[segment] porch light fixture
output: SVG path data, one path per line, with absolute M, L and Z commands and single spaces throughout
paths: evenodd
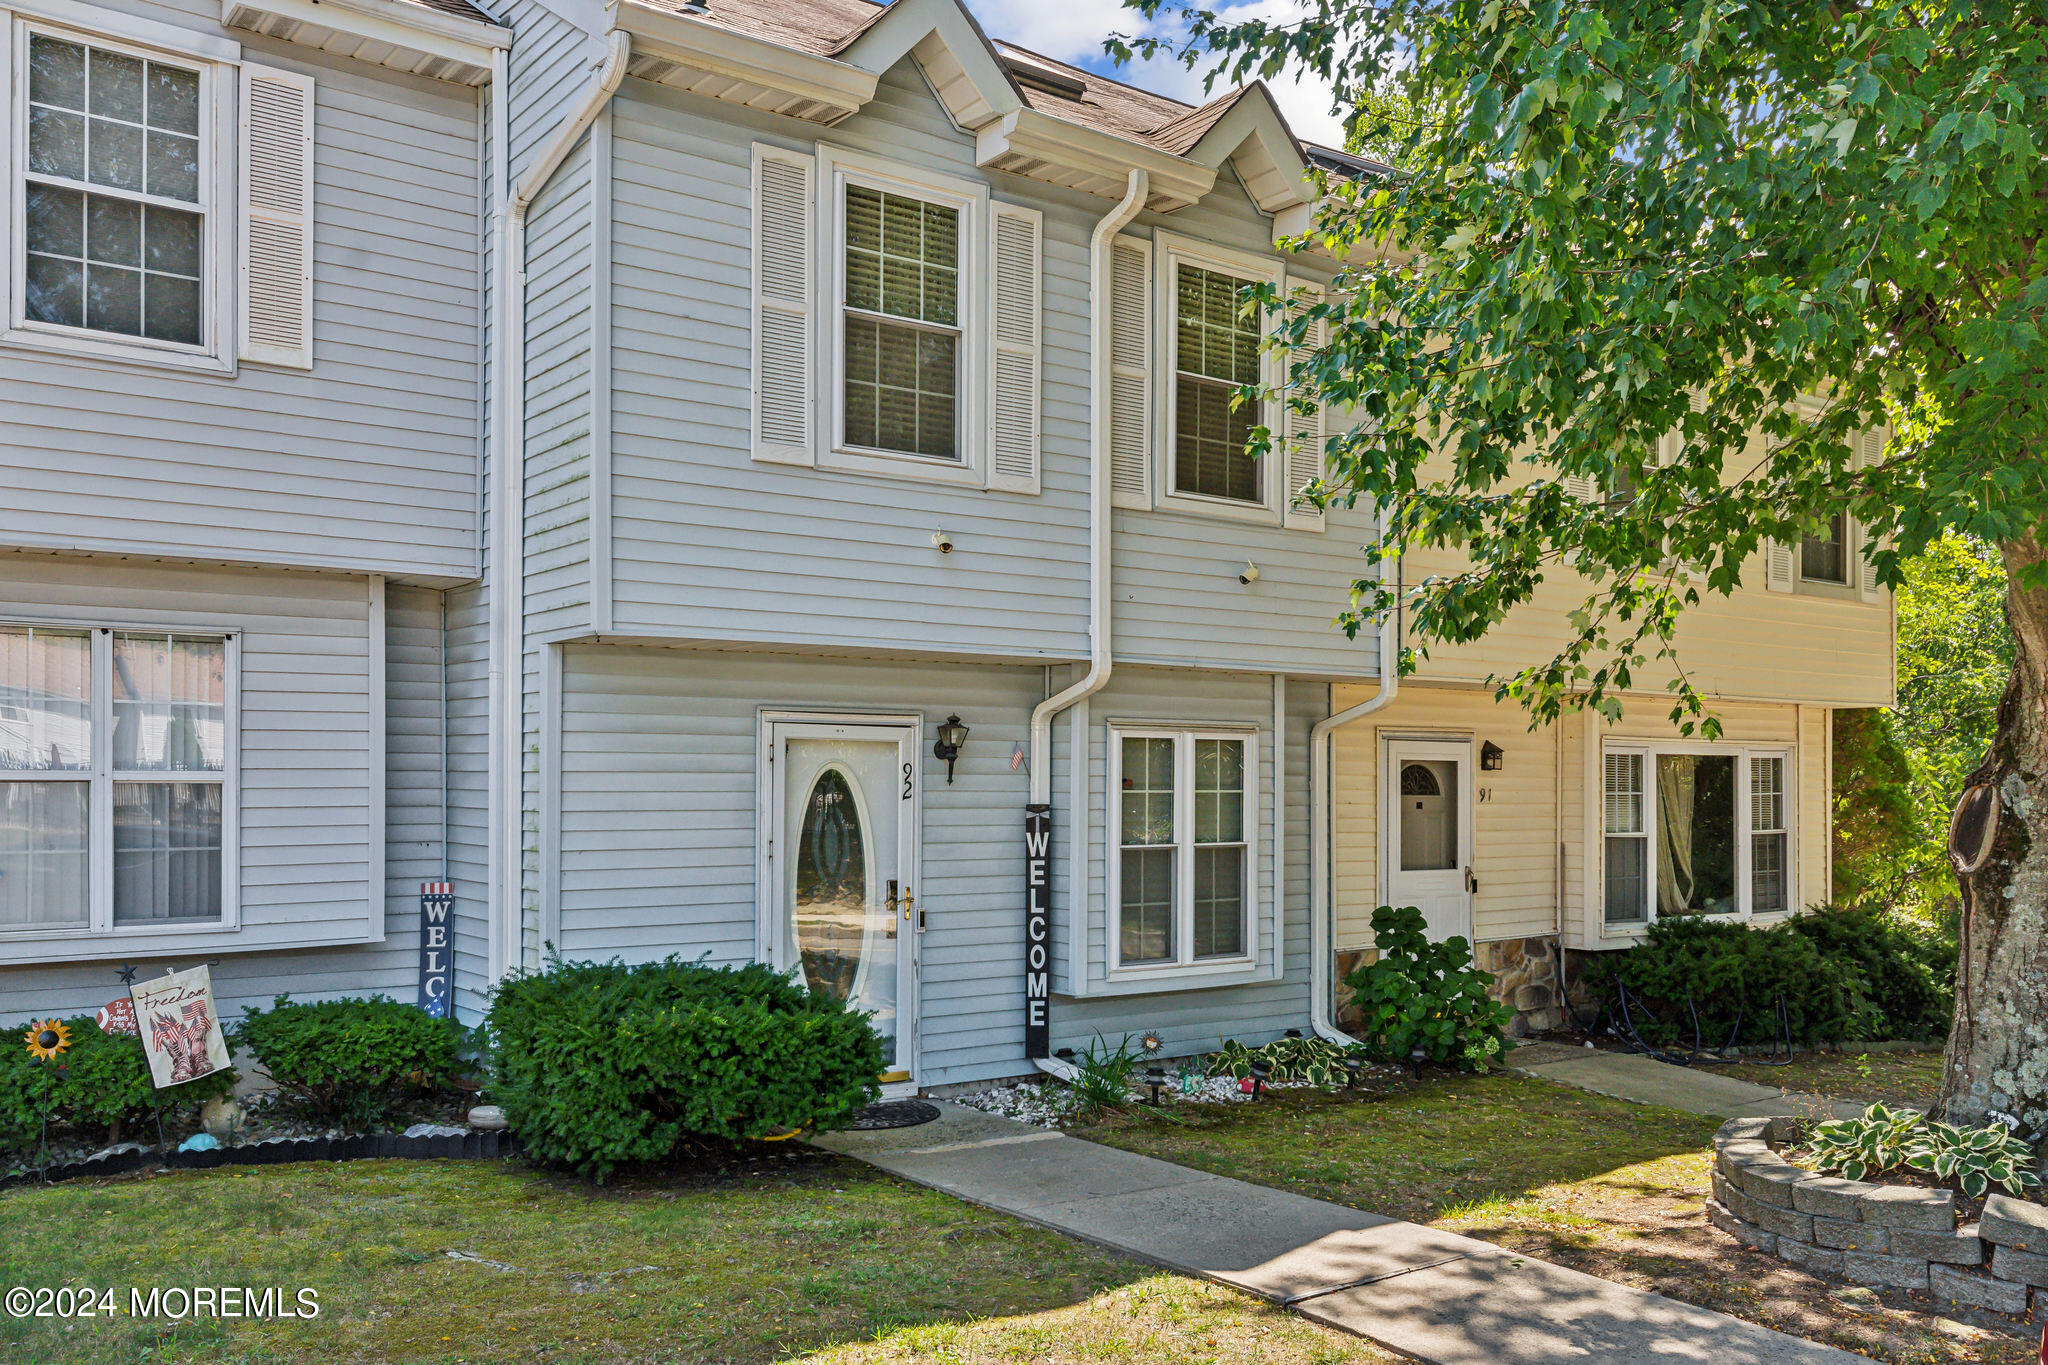
M 955 761 L 969 734 L 969 727 L 961 723 L 958 714 L 951 714 L 946 722 L 937 727 L 937 735 L 933 749 L 934 757 L 946 762 L 948 766 L 947 782 L 950 786 L 953 781 Z
M 1480 768 L 1485 771 L 1498 771 L 1503 767 L 1504 751 L 1497 745 L 1489 741 L 1483 744 L 1480 753 Z

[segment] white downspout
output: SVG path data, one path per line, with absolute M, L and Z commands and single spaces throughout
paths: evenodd
M 593 80 L 511 190 L 500 214 L 496 259 L 500 325 L 497 331 L 496 415 L 492 481 L 491 610 L 489 683 L 493 724 L 489 766 L 491 857 L 488 882 L 493 928 L 492 982 L 510 972 L 522 957 L 523 817 L 523 506 L 525 259 L 527 215 L 533 202 L 623 81 L 630 52 L 630 36 L 614 29 Z M 509 174 L 507 92 L 502 57 L 494 69 L 494 127 L 500 186 Z
M 1333 1010 L 1334 994 L 1331 799 L 1331 734 L 1335 729 L 1382 709 L 1394 700 L 1400 687 L 1399 652 L 1402 637 L 1401 606 L 1405 585 L 1398 561 L 1394 607 L 1381 618 L 1378 634 L 1379 689 L 1365 701 L 1321 719 L 1310 733 L 1310 811 L 1309 867 L 1311 890 L 1311 1025 L 1320 1038 L 1349 1047 L 1358 1041 L 1336 1027 Z
M 1054 715 L 1100 690 L 1108 682 L 1112 668 L 1111 479 L 1108 439 L 1110 420 L 1110 290 L 1111 250 L 1115 236 L 1142 210 L 1149 193 L 1149 175 L 1144 169 L 1130 170 L 1125 195 L 1095 227 L 1090 238 L 1090 548 L 1090 663 L 1082 679 L 1035 705 L 1030 718 L 1030 802 L 1035 805 L 1051 804 L 1051 731 Z M 1050 1058 L 1033 1059 L 1040 1070 L 1067 1081 L 1077 1074 L 1071 1066 Z M 1083 838 L 1082 813 L 1076 810 L 1071 838 Z M 1073 899 L 1085 898 L 1085 888 L 1075 885 L 1068 890 Z M 1076 754 L 1073 761 L 1086 762 L 1085 755 Z

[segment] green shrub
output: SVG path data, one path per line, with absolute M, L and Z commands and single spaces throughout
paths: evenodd
M 1371 917 L 1379 958 L 1358 968 L 1346 978 L 1361 1018 L 1361 1041 L 1375 1058 L 1407 1064 L 1418 1047 L 1427 1061 L 1477 1068 L 1510 1047 L 1504 1032 L 1513 1012 L 1487 994 L 1494 977 L 1474 967 L 1469 942 L 1458 936 L 1439 943 L 1428 940 L 1423 917 L 1417 908 L 1380 906 Z
M 504 1107 L 511 1127 L 533 1155 L 602 1180 L 621 1164 L 665 1159 L 691 1136 L 738 1142 L 800 1129 L 841 1127 L 878 1095 L 883 1059 L 880 1041 L 863 1016 L 836 998 L 813 993 L 767 967 L 713 968 L 672 959 L 648 964 L 554 962 L 545 972 L 507 979 L 495 992 L 489 1014 L 493 1098 Z
M 1694 916 L 1663 918 L 1651 924 L 1646 941 L 1624 952 L 1595 955 L 1581 980 L 1585 988 L 1614 1007 L 1616 980 L 1624 980 L 1646 1012 L 1634 1015 L 1636 1027 L 1650 1043 L 1692 1042 L 1692 1023 L 1686 1007 L 1689 991 L 1706 1046 L 1723 1045 L 1740 1015 L 1739 1043 L 1762 1047 L 1780 1039 L 1774 1003 L 1782 994 L 1793 1043 L 1940 1038 L 1947 1030 L 1955 962 L 1954 948 L 1934 935 L 1878 910 L 1821 908 L 1767 928 Z
M 82 1139 L 96 1142 L 117 1119 L 132 1131 L 151 1118 L 158 1100 L 168 1110 L 231 1093 L 237 1078 L 233 1070 L 214 1073 L 161 1092 L 155 1091 L 140 1041 L 133 1036 L 104 1034 L 90 1015 L 65 1019 L 71 1035 L 70 1045 L 53 1067 L 34 1060 L 25 1049 L 24 1034 L 36 1021 L 25 1020 L 0 1031 L 0 1152 L 31 1154 L 39 1143 L 47 1096 L 52 1126 L 80 1129 Z
M 418 1008 L 380 996 L 300 1004 L 280 994 L 268 1010 L 249 1007 L 235 1032 L 236 1045 L 251 1052 L 290 1102 L 318 1122 L 352 1128 L 372 1127 L 398 1111 L 409 1096 L 446 1089 L 459 1075 L 464 1032 L 453 1020 L 433 1018 Z
M 1092 1116 L 1107 1110 L 1121 1109 L 1128 1103 L 1131 1082 L 1142 1064 L 1143 1054 L 1134 1050 L 1128 1034 L 1113 1050 L 1099 1033 L 1094 1042 L 1075 1059 L 1075 1076 L 1070 1085 L 1081 1113 Z

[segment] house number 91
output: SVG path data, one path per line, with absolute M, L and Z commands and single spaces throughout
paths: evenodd
M 1493 793 L 1491 787 L 1478 787 L 1476 790 L 1476 800 L 1481 803 L 1486 803 L 1491 801 Z

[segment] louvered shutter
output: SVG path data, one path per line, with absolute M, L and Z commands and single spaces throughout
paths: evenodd
M 1036 211 L 1008 205 L 992 206 L 994 347 L 990 373 L 991 455 L 987 475 L 988 488 L 1034 494 L 1040 491 L 1041 302 L 1041 215 Z
M 1577 501 L 1586 502 L 1594 501 L 1596 492 L 1595 483 L 1591 475 L 1567 475 L 1562 480 L 1562 485 L 1567 496 Z
M 1113 504 L 1144 509 L 1150 506 L 1150 399 L 1148 383 L 1151 331 L 1151 244 L 1146 241 L 1120 237 L 1112 244 L 1110 272 L 1110 338 L 1109 451 Z
M 1283 409 L 1284 452 L 1283 525 L 1289 529 L 1323 531 L 1326 517 L 1320 508 L 1297 504 L 1296 500 L 1302 489 L 1324 475 L 1326 425 L 1324 409 L 1319 403 L 1311 414 L 1298 412 L 1290 401 Z M 1327 335 L 1326 322 L 1317 319 L 1306 335 L 1303 346 L 1295 349 L 1289 356 L 1290 365 L 1307 361 L 1322 346 Z M 1320 303 L 1322 292 L 1306 280 L 1288 279 L 1289 294 L 1300 296 L 1305 292 Z
M 809 465 L 814 462 L 813 421 L 814 230 L 813 159 L 763 144 L 754 145 L 753 410 L 753 458 L 760 460 Z
M 245 361 L 298 368 L 313 366 L 313 223 L 314 81 L 301 74 L 243 63 L 239 131 L 239 357 Z
M 1862 526 L 1850 518 L 1847 523 L 1853 529 L 1849 567 L 1854 576 L 1860 599 L 1870 603 L 1878 600 L 1881 590 L 1877 579 L 1875 566 L 1864 556 L 1866 538 Z M 1882 461 L 1886 435 L 1881 427 L 1857 433 L 1854 446 L 1854 467 L 1859 470 L 1874 467 Z
M 1765 589 L 1775 592 L 1789 593 L 1794 590 L 1796 574 L 1796 547 L 1786 542 L 1768 540 L 1763 543 L 1763 551 L 1765 562 Z

